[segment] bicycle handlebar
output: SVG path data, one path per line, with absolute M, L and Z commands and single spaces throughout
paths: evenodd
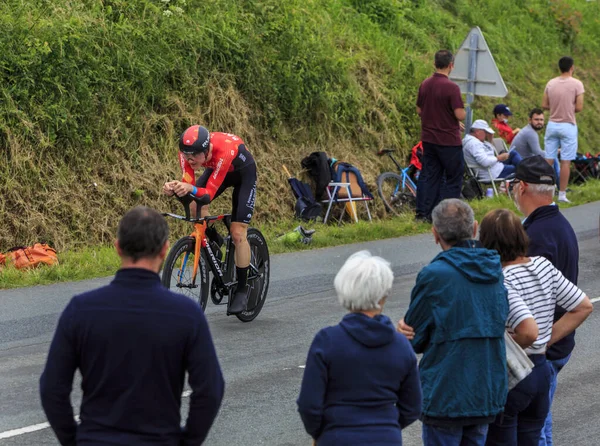
M 207 204 L 205 198 L 199 198 L 190 194 L 180 197 L 175 194 L 171 197 L 174 197 L 183 204 L 185 211 L 185 216 L 171 213 L 163 213 L 162 215 L 194 223 L 200 223 L 221 220 L 225 220 L 226 225 L 230 224 L 231 214 L 225 214 L 213 216 L 200 217 L 201 207 Z M 196 213 L 196 218 L 191 218 L 190 213 L 190 204 L 193 200 L 197 204 Z
M 190 221 L 194 220 L 198 221 L 205 221 L 200 216 L 201 207 L 208 204 L 205 197 L 201 198 L 196 197 L 190 193 L 182 197 L 175 194 L 171 195 L 174 197 L 184 206 L 185 214 L 185 219 Z M 190 204 L 192 201 L 196 203 L 196 215 L 195 220 L 191 218 Z

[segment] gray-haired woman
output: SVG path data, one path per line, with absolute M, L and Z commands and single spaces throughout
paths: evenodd
M 304 376 L 298 401 L 298 409 L 307 432 L 322 446 L 331 445 L 402 444 L 401 429 L 415 421 L 421 414 L 421 390 L 417 367 L 417 360 L 410 344 L 404 336 L 398 333 L 389 318 L 381 314 L 385 301 L 392 288 L 393 275 L 388 262 L 364 250 L 351 256 L 342 267 L 335 278 L 334 284 L 339 300 L 343 307 L 350 311 L 338 325 L 322 329 L 316 336 L 309 350 Z

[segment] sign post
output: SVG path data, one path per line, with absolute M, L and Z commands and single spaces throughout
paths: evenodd
M 449 78 L 458 84 L 462 93 L 466 95 L 466 112 L 465 133 L 468 133 L 473 120 L 471 104 L 473 103 L 475 95 L 497 97 L 505 97 L 508 91 L 487 44 L 479 27 L 474 27 L 469 32 L 456 55 L 454 63 L 454 68 Z

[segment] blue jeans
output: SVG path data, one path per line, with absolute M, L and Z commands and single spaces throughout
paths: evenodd
M 499 178 L 505 178 L 510 175 L 516 171 L 516 166 L 522 161 L 522 157 L 520 155 L 516 150 L 511 150 L 508 159 L 502 162 L 505 166 L 499 175 Z
M 556 175 L 556 183 L 558 184 L 560 180 L 560 163 L 558 159 L 556 158 L 554 158 L 553 165 Z
M 567 357 L 552 361 L 547 361 L 550 365 L 552 374 L 552 379 L 550 385 L 549 397 L 551 406 L 557 385 L 557 375 L 570 359 L 571 353 Z M 542 430 L 540 439 L 539 446 L 553 446 L 552 433 L 552 412 L 550 410 L 546 419 L 544 427 Z
M 498 415 L 495 421 L 490 424 L 486 444 L 488 446 L 538 446 L 542 429 L 550 407 L 549 396 L 550 383 L 552 375 L 549 365 L 544 355 L 533 355 L 529 358 L 535 363 L 532 372 L 508 393 L 507 399 L 503 413 Z
M 457 426 L 453 427 L 445 427 L 429 425 L 424 423 L 422 433 L 424 446 L 484 446 L 488 430 L 488 425 Z

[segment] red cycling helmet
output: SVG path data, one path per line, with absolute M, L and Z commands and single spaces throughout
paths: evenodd
M 181 136 L 179 142 L 179 150 L 184 153 L 191 154 L 205 153 L 209 150 L 210 140 L 210 133 L 204 126 L 194 125 L 185 130 Z

